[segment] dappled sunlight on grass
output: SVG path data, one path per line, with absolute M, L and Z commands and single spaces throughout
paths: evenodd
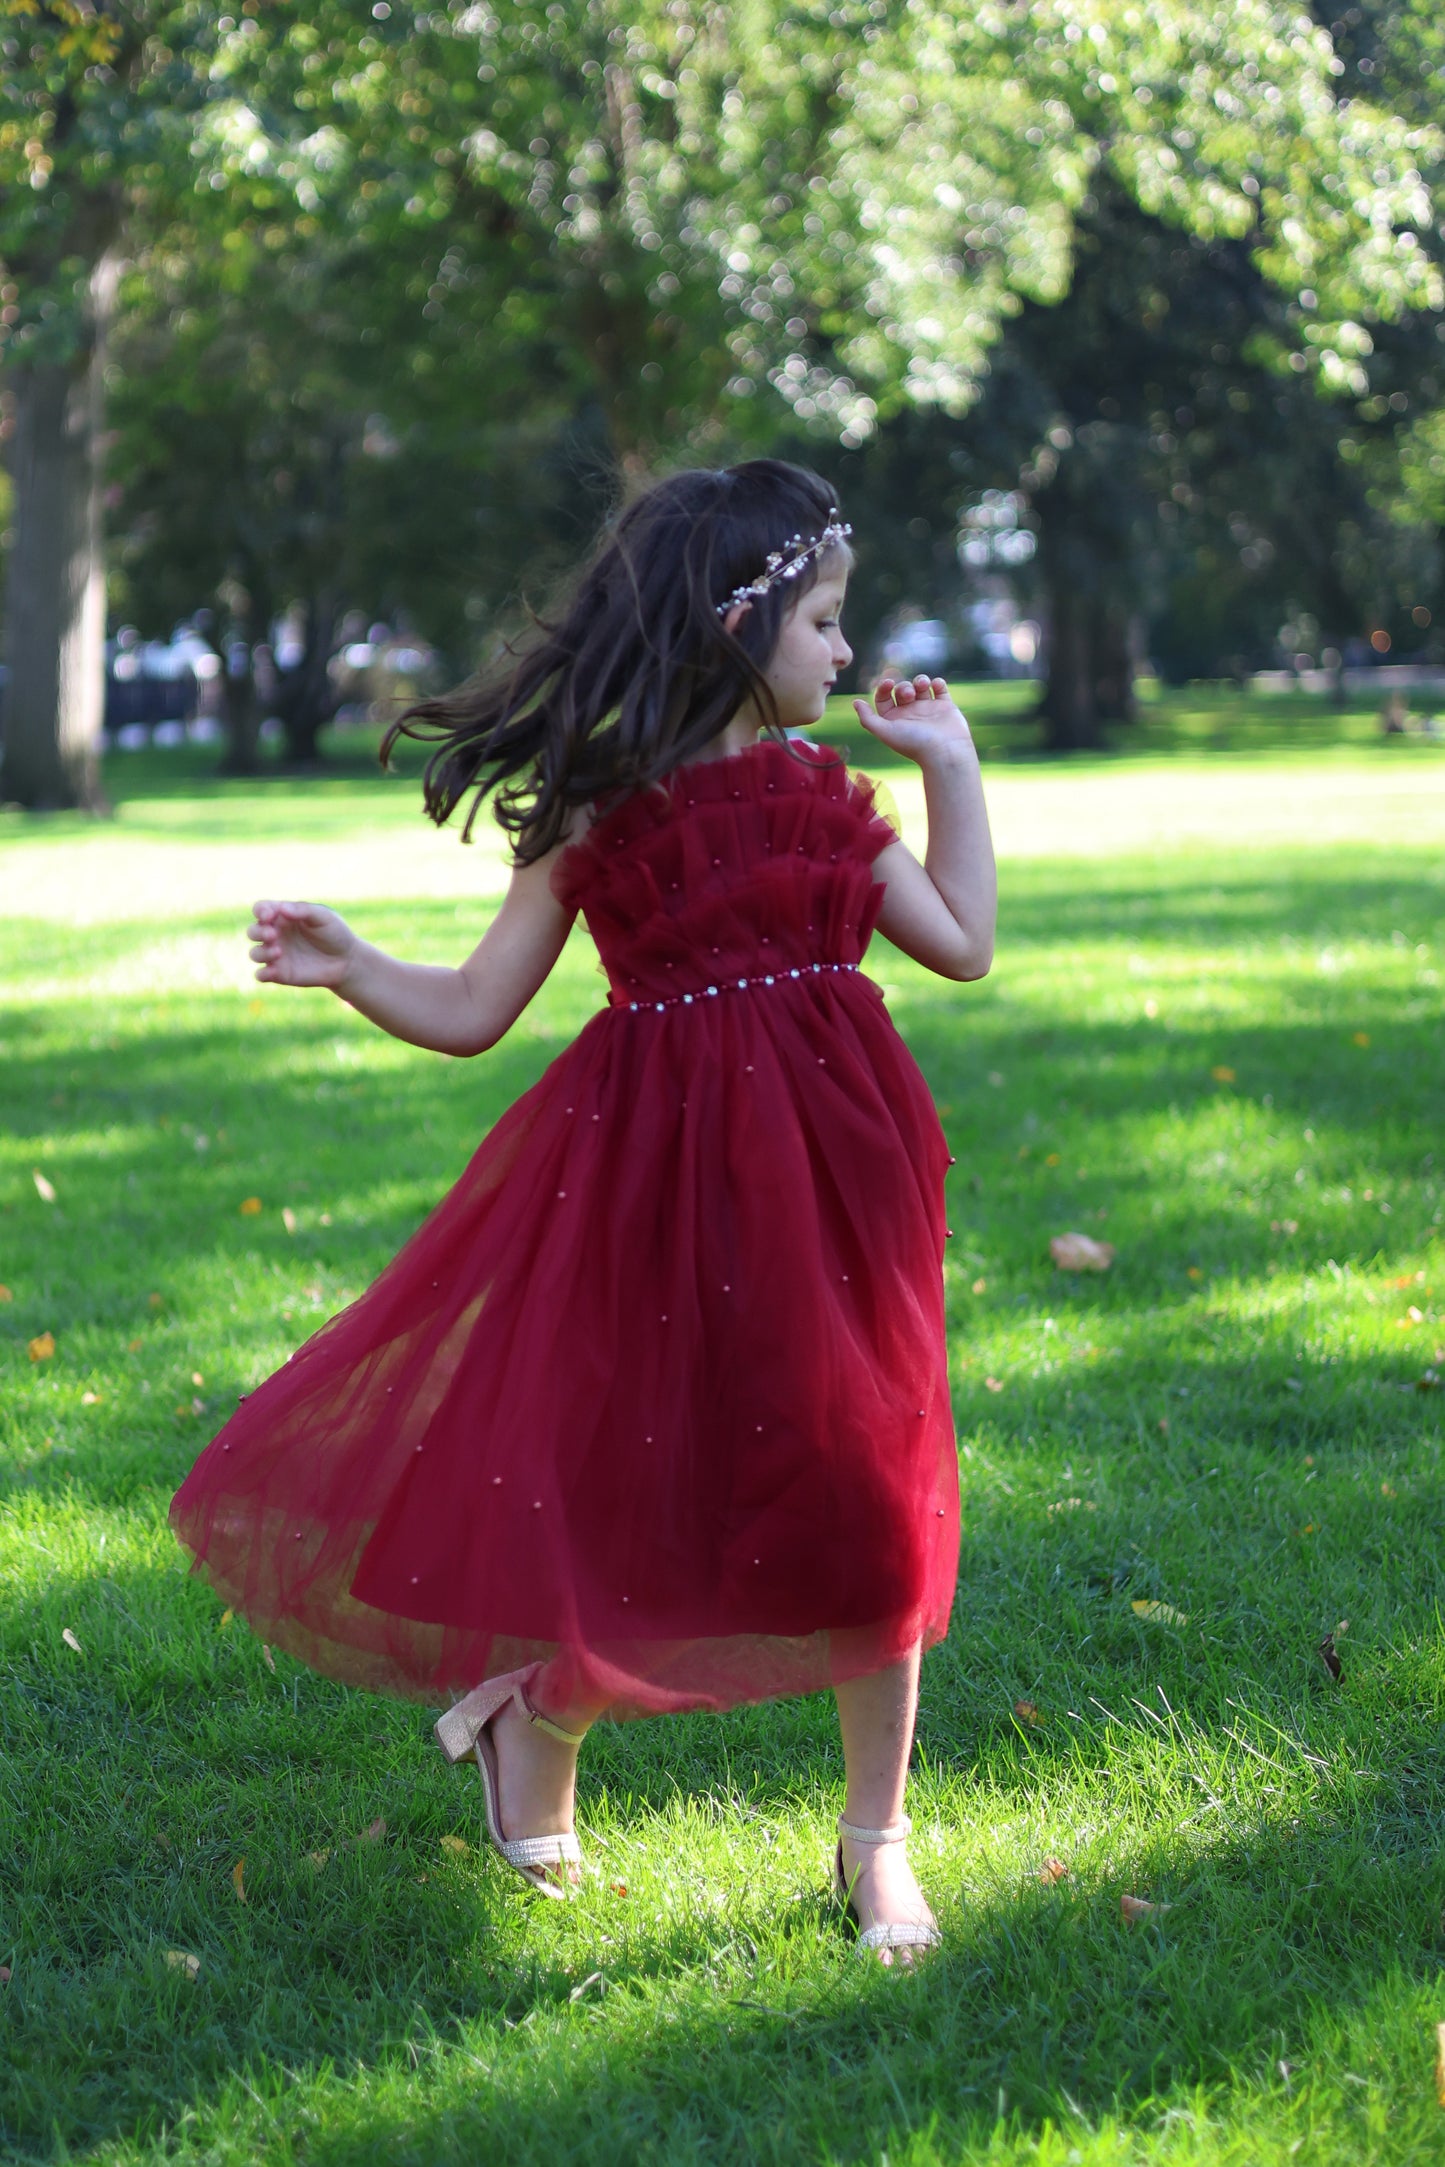
M 188 1573 L 164 1525 L 169 1493 L 235 1400 L 370 1280 L 459 1172 L 482 1133 L 600 1005 L 604 989 L 580 934 L 521 1028 L 479 1062 L 444 1061 L 384 1039 L 335 1002 L 251 986 L 230 905 L 151 909 L 143 882 L 96 916 L 81 868 L 130 843 L 125 825 L 69 849 L 72 909 L 0 934 L 0 1282 L 0 1714 L 0 1964 L 10 1967 L 0 2121 L 7 2156 L 125 2162 L 595 2161 L 1143 2163 L 1413 2162 L 1439 2149 L 1432 2029 L 1440 2016 L 1445 1638 L 1440 1627 L 1445 1315 L 1440 1097 L 1441 850 L 1407 847 L 1366 792 L 1350 849 L 1240 850 L 1228 826 L 1207 851 L 1007 864 L 998 970 L 973 988 L 932 981 L 880 942 L 869 960 L 941 1103 L 954 1151 L 945 1288 L 965 1506 L 955 1626 L 924 1667 L 913 1852 L 948 1945 L 910 1980 L 853 1960 L 826 1883 L 842 1760 L 825 1700 L 597 1730 L 584 1758 L 580 1825 L 596 1872 L 576 1906 L 529 1905 L 481 1849 L 479 1788 L 427 1750 L 427 1712 L 349 1692 L 265 1652 Z M 392 887 L 369 824 L 383 784 L 336 782 L 321 801 L 274 783 L 220 797 L 234 847 L 352 869 L 369 936 L 426 961 L 464 955 L 493 905 Z M 1105 1274 L 1059 1271 L 1047 1244 L 1071 1228 L 1116 1245 Z M 213 806 L 179 779 L 158 818 L 199 853 Z M 1020 816 L 1061 778 L 1017 768 Z M 1161 1906 L 1126 1925 L 1122 1895 Z

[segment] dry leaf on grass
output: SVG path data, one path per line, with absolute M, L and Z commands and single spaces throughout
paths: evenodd
M 12 1975 L 10 1967 L 6 1966 L 0 1966 L 0 1985 L 6 1985 L 10 1983 Z
M 1069 1868 L 1063 1861 L 1051 1855 L 1043 1861 L 1037 1871 L 1037 1880 L 1046 1885 L 1053 1885 L 1069 1876 Z
M 81 1405 L 86 1406 L 93 1406 L 102 1404 L 102 1396 L 94 1391 L 87 1391 L 81 1395 Z
M 42 1200 L 48 1204 L 54 1204 L 57 1199 L 57 1193 L 54 1187 L 44 1174 L 37 1169 L 32 1169 L 32 1178 L 38 1194 Z
M 992 1393 L 1001 1393 L 1004 1388 L 1003 1382 L 990 1376 L 986 1376 L 983 1381 L 985 1389 Z
M 981 1295 L 987 1291 L 987 1280 L 981 1276 L 971 1284 L 971 1292 L 975 1295 Z
M 1439 1372 L 1434 1367 L 1425 1370 L 1420 1378 L 1416 1381 L 1415 1390 L 1423 1392 L 1439 1389 L 1441 1381 Z
M 385 1836 L 387 1825 L 384 1818 L 378 1817 L 354 1840 L 359 1844 L 364 1843 L 375 1844 L 380 1842 Z
M 294 1236 L 297 1224 L 296 1214 L 292 1208 L 288 1205 L 283 1207 L 281 1215 L 286 1234 Z
M 569 1995 L 569 2001 L 574 2003 L 580 2000 L 587 1992 L 595 1987 L 605 1991 L 606 1981 L 602 1972 L 594 1971 L 573 1988 Z
M 1436 2029 L 1437 2054 L 1436 2069 L 1436 2080 L 1437 2098 L 1441 2107 L 1445 2109 L 1445 2023 L 1438 2023 Z
M 171 1969 L 179 1972 L 189 1979 L 196 1980 L 201 1966 L 201 1961 L 199 1957 L 189 1952 L 175 1949 L 167 1949 L 164 1953 L 165 1964 Z
M 1136 1599 L 1131 1602 L 1131 1608 L 1135 1615 L 1147 1621 L 1178 1627 L 1188 1626 L 1188 1616 L 1162 1601 L 1142 1599 Z
M 261 1652 L 268 1669 L 274 1673 L 276 1669 L 275 1661 L 270 1648 L 267 1644 L 262 1644 Z
M 62 1630 L 62 1641 L 75 1652 L 83 1655 L 84 1652 L 78 1639 L 68 1626 Z
M 1120 1898 L 1120 1911 L 1124 1924 L 1129 1925 L 1140 1922 L 1152 1915 L 1167 1913 L 1172 1907 L 1168 1904 L 1159 1904 L 1124 1893 Z
M 47 1330 L 29 1341 L 27 1347 L 29 1358 L 33 1363 L 52 1358 L 56 1350 L 56 1343 L 53 1333 Z
M 237 1860 L 232 1869 L 232 1878 L 234 1890 L 238 1900 L 244 1904 L 247 1900 L 244 1882 L 245 1860 L 244 1856 Z
M 239 1207 L 240 1216 L 254 1216 L 260 1214 L 263 1208 L 260 1198 L 252 1196 L 242 1200 Z
M 455 1834 L 447 1834 L 440 1839 L 441 1847 L 452 1856 L 460 1858 L 471 1856 L 472 1848 L 466 1840 Z
M 306 1863 L 318 1872 L 322 1870 L 328 1862 L 331 1855 L 331 1849 L 327 1848 L 305 1854 Z
M 1318 1645 L 1318 1653 L 1322 1662 L 1332 1678 L 1337 1681 L 1343 1676 L 1343 1666 L 1335 1645 L 1335 1634 L 1328 1634 Z
M 164 1298 L 159 1292 L 152 1292 L 147 1297 L 149 1307 L 158 1310 L 164 1306 Z
M 224 1630 L 234 1621 L 234 1610 L 228 1608 L 223 1611 L 219 1621 L 219 1629 Z
M 1228 1065 L 1215 1065 L 1211 1071 L 1211 1076 L 1216 1082 L 1225 1083 L 1234 1083 L 1237 1079 L 1236 1071 Z
M 14 1300 L 13 1292 L 7 1285 L 0 1284 L 0 1303 L 10 1302 Z
M 1036 1704 L 1026 1699 L 1015 1700 L 1013 1712 L 1019 1721 L 1030 1726 L 1037 1726 L 1041 1719 Z
M 1370 1034 L 1364 1031 L 1357 1031 L 1352 1034 L 1352 1043 L 1360 1047 L 1367 1047 L 1371 1043 Z
M 1110 1268 L 1116 1254 L 1114 1245 L 1102 1242 L 1080 1232 L 1070 1231 L 1051 1239 L 1049 1246 L 1051 1256 L 1057 1267 L 1063 1270 L 1104 1272 Z

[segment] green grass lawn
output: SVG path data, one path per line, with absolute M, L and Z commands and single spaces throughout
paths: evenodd
M 879 943 L 871 962 L 941 1104 L 956 1156 L 947 1296 L 965 1511 L 956 1625 L 926 1665 L 913 1790 L 916 1859 L 948 1946 L 913 1978 L 855 1960 L 825 1886 L 842 1766 L 825 1701 L 597 1730 L 583 1758 L 580 1826 L 601 1872 L 573 1907 L 535 1904 L 479 1849 L 480 1793 L 431 1749 L 425 1712 L 346 1691 L 266 1652 L 192 1580 L 164 1525 L 168 1496 L 235 1399 L 380 1269 L 502 1110 L 595 1009 L 602 989 L 581 935 L 518 1030 L 481 1062 L 446 1061 L 387 1041 L 333 1001 L 253 987 L 239 936 L 253 888 L 340 898 L 367 934 L 422 960 L 456 958 L 484 926 L 502 875 L 497 852 L 429 835 L 404 781 L 212 783 L 190 753 L 115 762 L 116 822 L 0 820 L 0 1282 L 0 2156 L 22 2162 L 616 2162 L 1361 2163 L 1445 2160 L 1434 2029 L 1445 2017 L 1444 1397 L 1442 1043 L 1445 749 L 1372 742 L 1365 718 L 1289 717 L 1213 699 L 1157 711 L 1129 750 L 1073 769 L 1012 757 L 1007 718 L 983 721 L 1006 852 L 998 966 L 977 988 L 935 982 Z M 1073 1229 L 1117 1246 L 1106 1276 L 1057 1272 L 1047 1242 Z M 1126 1925 L 1121 1896 L 1160 1907 Z

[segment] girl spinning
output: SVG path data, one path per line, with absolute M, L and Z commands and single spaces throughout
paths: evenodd
M 249 934 L 260 980 L 329 989 L 387 1031 L 418 1046 L 471 1055 L 496 1045 L 544 984 L 580 911 L 610 982 L 607 1005 L 485 1138 L 462 1178 L 371 1288 L 244 1401 L 177 1493 L 171 1522 L 214 1588 L 268 1639 L 333 1677 L 451 1707 L 435 1728 L 445 1755 L 478 1763 L 491 1842 L 541 1894 L 567 1895 L 582 1871 L 572 1812 L 577 1751 L 591 1722 L 833 1689 L 847 1772 L 834 1873 L 864 1947 L 906 1961 L 938 1933 L 907 1860 L 904 1796 L 921 1652 L 946 1632 L 956 1572 L 959 1494 L 945 1355 L 942 1273 L 946 1145 L 927 1089 L 860 962 L 874 928 L 941 977 L 969 981 L 989 970 L 997 893 L 977 755 L 942 679 L 882 684 L 859 720 L 923 771 L 930 843 L 919 863 L 837 756 L 785 733 L 816 722 L 850 651 L 839 624 L 852 555 L 828 486 L 803 469 L 763 460 L 672 476 L 636 499 L 604 537 L 567 610 L 501 672 L 412 711 L 396 729 L 429 745 L 425 806 L 440 824 L 471 794 L 467 828 L 488 793 L 514 848 L 512 882 L 484 939 L 458 970 L 410 965 L 374 949 L 324 907 L 262 901 Z

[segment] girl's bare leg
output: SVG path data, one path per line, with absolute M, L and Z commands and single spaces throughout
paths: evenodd
M 905 1786 L 917 1707 L 919 1652 L 917 1647 L 887 1669 L 839 1685 L 836 1690 L 847 1782 L 844 1817 L 859 1827 L 883 1828 L 903 1815 Z M 904 1845 L 870 1846 L 854 1843 L 845 1837 L 842 1843 L 844 1874 L 860 1926 L 911 1921 L 932 1923 L 932 1915 L 915 1878 Z M 881 1961 L 910 1960 L 910 1951 L 881 1952 Z
M 579 1750 L 529 1722 L 512 1701 L 507 1703 L 494 1720 L 491 1732 L 497 1757 L 500 1818 L 503 1832 L 508 1838 L 570 1832 L 574 1827 L 575 1782 Z M 567 1730 L 584 1734 L 600 1711 L 593 1705 L 554 1707 L 542 1682 L 539 1690 L 529 1690 L 530 1706 Z M 573 1866 L 569 1878 L 580 1880 L 580 1870 Z

